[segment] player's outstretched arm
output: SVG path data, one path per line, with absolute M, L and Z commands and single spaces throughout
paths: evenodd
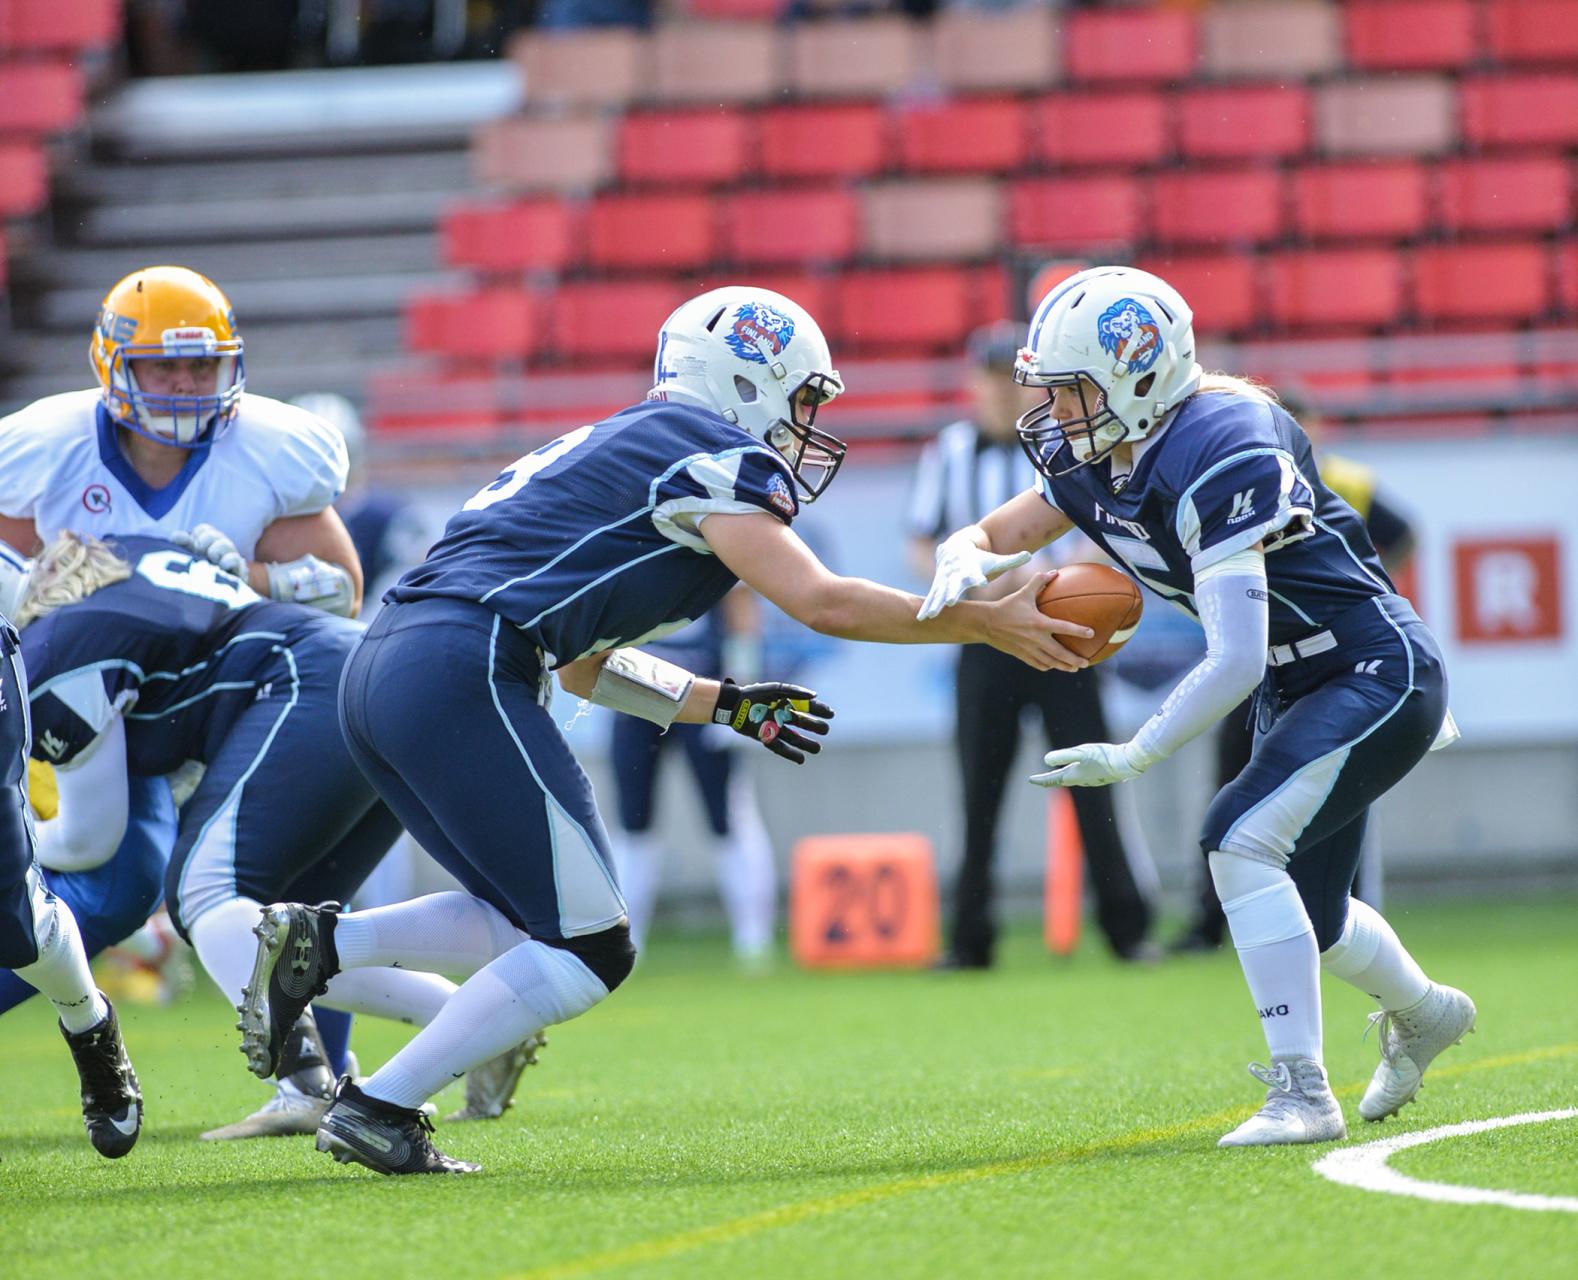
M 933 619 L 916 618 L 921 602 L 916 596 L 864 579 L 842 577 L 831 572 L 790 528 L 764 514 L 711 514 L 700 524 L 701 533 L 715 553 L 739 578 L 797 620 L 819 632 L 848 639 L 888 643 L 987 643 L 1039 669 L 1076 670 L 1088 663 L 1056 640 L 1058 634 L 1090 637 L 1089 628 L 1045 617 L 1035 606 L 1035 596 L 1051 575 L 1037 575 L 1025 588 L 993 603 L 966 602 Z
M 935 553 L 936 568 L 932 584 L 917 616 L 921 621 L 936 617 L 946 609 L 955 607 L 969 590 L 986 584 L 1000 574 L 1025 563 L 1037 551 L 1073 527 L 1069 520 L 1034 490 L 1024 491 L 999 507 L 977 524 L 958 530 L 937 546 Z

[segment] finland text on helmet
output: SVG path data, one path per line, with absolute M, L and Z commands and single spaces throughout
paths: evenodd
M 1025 346 L 1019 353 L 1013 376 L 1021 385 L 1048 388 L 1048 399 L 1019 418 L 1018 431 L 1024 448 L 1037 468 L 1048 476 L 1062 475 L 1105 458 L 1121 443 L 1143 440 L 1164 421 L 1169 413 L 1198 388 L 1202 370 L 1196 362 L 1191 310 L 1180 294 L 1159 277 L 1125 266 L 1098 266 L 1081 272 L 1055 285 L 1036 309 Z M 1076 391 L 1080 408 L 1061 421 L 1053 415 L 1057 388 Z
M 109 291 L 100 310 L 90 346 L 90 357 L 109 415 L 121 426 L 158 442 L 191 449 L 210 441 L 233 420 L 245 385 L 242 344 L 228 298 L 211 280 L 182 266 L 154 266 L 129 274 Z
M 710 291 L 683 304 L 661 326 L 650 398 L 678 400 L 711 409 L 784 455 L 807 502 L 819 496 L 835 476 L 848 447 L 841 440 L 814 427 L 817 410 L 844 390 L 824 335 L 808 312 L 786 297 L 765 289 L 733 285 Z

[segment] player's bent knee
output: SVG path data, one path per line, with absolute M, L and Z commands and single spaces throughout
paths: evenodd
M 539 939 L 547 944 L 576 956 L 599 981 L 612 993 L 632 971 L 636 956 L 628 925 L 623 923 L 610 929 L 587 935 L 561 939 Z

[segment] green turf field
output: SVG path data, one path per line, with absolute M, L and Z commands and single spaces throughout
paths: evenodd
M 213 1146 L 194 1136 L 261 1101 L 217 997 L 123 1014 L 148 1103 L 141 1145 L 120 1163 L 96 1158 L 81 1132 L 69 1059 L 44 1008 L 26 1007 L 0 1024 L 0 1218 L 4 1277 L 563 1277 L 1120 1277 L 1571 1276 L 1578 1253 L 1578 1214 L 1430 1203 L 1330 1184 L 1310 1171 L 1324 1147 L 1218 1152 L 1214 1139 L 1254 1108 L 1262 1092 L 1242 1068 L 1264 1048 L 1231 954 L 1137 970 L 1113 965 L 1097 947 L 1054 963 L 1029 933 L 1014 937 L 996 973 L 736 976 L 716 939 L 659 938 L 651 957 L 609 1003 L 556 1032 L 505 1121 L 439 1127 L 440 1148 L 486 1165 L 476 1178 L 392 1180 L 334 1164 L 305 1138 Z M 1349 1143 L 1455 1122 L 1578 1105 L 1578 900 L 1397 910 L 1393 919 L 1429 971 L 1470 991 L 1480 1006 L 1480 1032 L 1442 1058 L 1403 1121 L 1359 1128 Z M 1578 1119 L 1464 1137 L 1399 1153 L 1393 1167 L 1416 1178 L 1570 1197 L 1578 1193 Z M 1351 1122 L 1376 1050 L 1360 1041 L 1368 1002 L 1341 984 L 1327 983 L 1327 1061 Z M 364 1018 L 357 1036 L 364 1065 L 381 1060 L 402 1033 Z

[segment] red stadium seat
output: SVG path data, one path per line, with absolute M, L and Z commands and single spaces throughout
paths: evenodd
M 1203 6 L 1201 33 L 1201 68 L 1209 78 L 1288 78 L 1296 81 L 1337 71 L 1341 63 L 1340 10 L 1334 5 L 1297 0 L 1237 0 Z
M 1421 247 L 1414 255 L 1414 280 L 1416 311 L 1422 320 L 1496 320 L 1510 322 L 1529 321 L 1541 315 L 1549 304 L 1549 281 L 1545 248 L 1537 242 L 1509 242 L 1494 244 Z
M 1348 78 L 1322 85 L 1316 92 L 1317 141 L 1324 150 L 1333 155 L 1411 155 L 1435 153 L 1452 148 L 1457 140 L 1452 84 L 1444 75 L 1394 75 Z
M 1181 150 L 1186 157 L 1210 160 L 1278 158 L 1302 153 L 1308 146 L 1312 111 L 1308 93 L 1300 86 L 1259 86 L 1247 87 L 1190 89 L 1179 95 Z
M 1174 9 L 1149 9 L 1141 10 L 1077 10 L 1067 17 L 1064 32 L 1066 70 L 1072 80 L 1093 82 L 1159 82 L 1187 80 L 1193 73 L 1196 59 L 1197 23 L 1194 14 Z
M 656 348 L 657 333 L 666 317 L 693 292 L 683 282 L 670 280 L 651 281 L 579 282 L 563 284 L 551 299 L 549 332 L 554 349 L 567 360 L 605 360 L 616 358 L 650 361 Z
M 753 286 L 777 292 L 791 299 L 811 314 L 828 336 L 836 333 L 836 292 L 831 278 L 797 271 L 752 270 L 749 283 Z M 834 354 L 837 365 L 837 350 Z
M 1402 268 L 1396 254 L 1388 249 L 1354 249 L 1293 252 L 1272 256 L 1267 263 L 1269 313 L 1279 324 L 1294 328 L 1313 329 L 1382 327 L 1395 324 L 1402 312 Z
M 582 191 L 598 186 L 611 176 L 612 158 L 607 122 L 601 117 L 589 114 L 555 119 L 533 118 L 504 118 L 484 123 L 474 137 L 472 156 L 478 178 L 485 184 L 510 190 L 540 190 Z
M 406 311 L 407 344 L 413 349 L 430 351 L 460 359 L 501 359 L 526 357 L 536 350 L 541 334 L 538 299 L 522 289 L 492 288 L 465 295 L 419 295 L 408 300 Z
M 1467 81 L 1461 87 L 1463 132 L 1469 141 L 1484 146 L 1530 144 L 1578 145 L 1578 75 L 1530 75 L 1490 77 Z
M 1010 240 L 1016 247 L 1064 251 L 1078 251 L 1128 245 L 1142 238 L 1143 212 L 1139 180 L 1125 176 L 1092 176 L 1051 179 L 1028 179 L 1017 182 L 1011 187 L 1008 224 Z
M 1559 155 L 1507 158 L 1488 158 L 1448 161 L 1439 169 L 1440 225 L 1454 231 L 1553 231 L 1569 224 L 1572 218 L 1571 178 L 1565 158 Z
M 887 124 L 881 109 L 873 104 L 783 107 L 765 110 L 759 116 L 761 167 L 764 176 L 782 179 L 863 177 L 884 168 L 887 156 Z
M 903 92 L 925 68 L 927 52 L 923 30 L 898 13 L 867 16 L 835 17 L 822 22 L 796 23 L 779 36 L 787 57 L 787 83 L 796 96 L 828 98 L 880 97 Z
M 1037 4 L 990 10 L 944 7 L 931 21 L 935 73 L 944 89 L 955 92 L 1038 90 L 1057 80 L 1060 66 L 1058 14 L 1052 7 Z
M 693 185 L 736 182 L 745 171 L 749 152 L 749 117 L 741 112 L 709 110 L 626 115 L 620 123 L 616 142 L 618 173 L 624 183 L 679 184 Z
M 768 21 L 776 20 L 787 6 L 788 0 L 685 0 L 684 11 L 693 18 L 721 19 L 746 19 Z
M 662 103 L 691 102 L 716 108 L 721 104 L 772 100 L 782 90 L 783 60 L 779 55 L 781 36 L 770 24 L 727 22 L 662 22 L 650 36 L 654 75 L 650 82 L 641 86 L 642 94 Z
M 1018 100 L 989 98 L 947 102 L 900 111 L 895 118 L 899 161 L 904 168 L 919 172 L 1000 172 L 1015 169 L 1024 163 L 1026 111 Z
M 1423 166 L 1410 160 L 1372 163 L 1319 166 L 1301 169 L 1293 175 L 1293 205 L 1296 228 L 1300 234 L 1315 240 L 1378 238 L 1408 238 L 1421 234 L 1428 222 L 1427 177 Z
M 1262 317 L 1257 304 L 1255 263 L 1245 255 L 1213 255 L 1209 256 L 1142 260 L 1138 264 L 1141 269 L 1157 274 L 1174 286 L 1191 306 L 1196 331 L 1210 334 L 1252 330 Z
M 1279 237 L 1283 229 L 1283 204 L 1280 180 L 1273 171 L 1254 169 L 1179 172 L 1159 175 L 1152 182 L 1151 216 L 1157 241 L 1170 244 L 1206 245 L 1268 241 Z
M 864 250 L 869 257 L 899 261 L 981 259 L 994 255 L 1001 240 L 1001 200 L 999 184 L 987 178 L 959 178 L 902 180 L 866 185 L 861 192 Z
M 977 321 L 976 283 L 968 271 L 956 268 L 931 268 L 902 271 L 869 271 L 845 273 L 839 281 L 838 330 L 842 340 L 855 347 L 870 349 L 957 349 Z
M 1347 53 L 1351 65 L 1368 70 L 1428 69 L 1450 69 L 1467 65 L 1478 53 L 1474 4 L 1469 0 L 1351 0 L 1345 11 Z
M 1570 318 L 1578 317 L 1578 241 L 1568 240 L 1558 244 L 1556 248 L 1557 294 L 1559 309 Z
M 1032 124 L 1033 147 L 1040 158 L 1054 165 L 1132 166 L 1158 163 L 1169 153 L 1171 115 L 1162 93 L 1147 90 L 1058 95 L 1044 97 L 1033 107 Z
M 842 188 L 794 188 L 741 192 L 728 198 L 721 217 L 721 256 L 742 266 L 773 265 L 802 265 L 842 262 L 854 255 L 859 239 L 859 209 L 854 195 Z
M 0 51 L 49 51 L 70 52 L 109 45 L 119 37 L 122 0 L 5 0 L 0 5 Z
M 48 175 L 44 155 L 39 147 L 26 143 L 7 143 L 0 140 L 0 217 L 31 214 L 43 207 L 48 198 Z
M 647 195 L 603 194 L 594 199 L 587 212 L 586 260 L 593 266 L 605 269 L 657 269 L 680 272 L 699 267 L 713 259 L 715 247 L 715 231 L 711 200 L 702 194 Z
M 1493 0 L 1486 9 L 1490 50 L 1496 62 L 1507 64 L 1546 64 L 1569 67 L 1578 62 L 1578 0 Z
M 651 47 L 640 33 L 623 27 L 590 27 L 578 29 L 557 29 L 518 35 L 509 45 L 509 56 L 520 69 L 532 104 L 547 103 L 625 107 L 651 80 Z
M 538 199 L 497 206 L 462 205 L 447 212 L 440 225 L 445 265 L 471 268 L 486 272 L 507 272 L 531 270 L 562 270 L 574 257 L 574 222 L 569 206 L 561 200 Z
M 0 132 L 38 136 L 64 130 L 76 124 L 82 115 L 84 90 L 81 71 L 74 66 L 60 62 L 29 62 L 25 63 L 0 64 Z

